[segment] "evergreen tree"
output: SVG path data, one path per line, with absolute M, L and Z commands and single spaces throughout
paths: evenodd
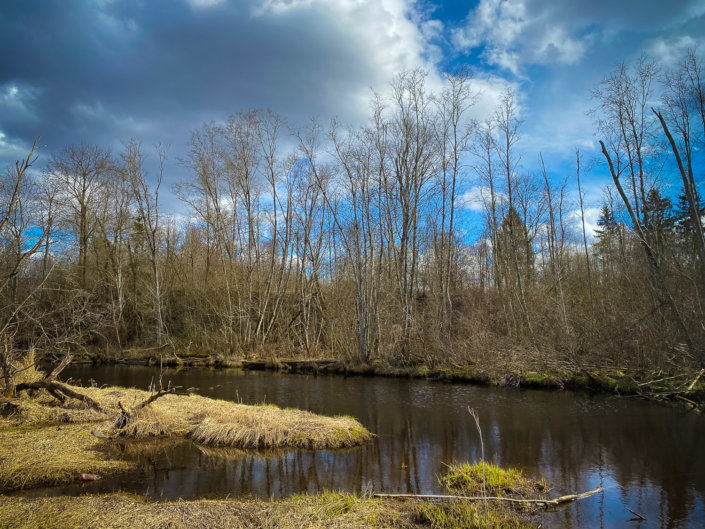
M 678 202 L 675 209 L 673 218 L 675 226 L 676 235 L 681 249 L 689 258 L 697 255 L 697 246 L 695 224 L 689 202 L 683 190 L 678 197 Z M 695 197 L 700 215 L 700 219 L 701 225 L 705 226 L 702 219 L 705 215 L 705 205 L 696 191 Z
M 498 236 L 498 244 L 503 263 L 501 264 L 502 274 L 505 284 L 513 285 L 517 282 L 515 276 L 512 272 L 515 258 L 518 265 L 522 280 L 528 283 L 533 277 L 535 255 L 526 225 L 515 208 L 510 207 L 502 222 Z
M 606 202 L 602 206 L 600 215 L 597 220 L 598 228 L 594 230 L 598 240 L 595 244 L 596 252 L 604 270 L 608 269 L 613 270 L 616 253 L 616 249 L 619 248 L 620 238 L 620 227 L 616 219 L 613 209 Z
M 613 211 L 607 203 L 602 206 L 600 215 L 597 221 L 599 228 L 595 229 L 595 233 L 600 241 L 610 238 L 617 230 L 617 222 Z
M 672 213 L 672 204 L 670 199 L 661 195 L 660 191 L 656 188 L 652 188 L 648 194 L 642 210 L 644 229 L 648 244 L 656 251 L 658 255 L 663 255 L 664 251 L 673 239 L 675 219 Z

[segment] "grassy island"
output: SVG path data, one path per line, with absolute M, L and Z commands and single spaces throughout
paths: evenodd
M 373 436 L 357 421 L 350 417 L 327 417 L 300 410 L 281 409 L 273 405 L 246 405 L 192 395 L 165 394 L 147 405 L 142 405 L 157 393 L 115 387 L 103 388 L 79 388 L 75 389 L 101 405 L 102 413 L 74 400 L 59 404 L 47 394 L 10 399 L 5 405 L 7 417 L 0 418 L 0 491 L 72 482 L 81 474 L 111 475 L 129 469 L 129 462 L 106 459 L 105 449 L 115 438 L 138 441 L 157 438 L 188 439 L 197 444 L 208 446 L 242 448 L 277 448 L 334 449 L 361 445 Z

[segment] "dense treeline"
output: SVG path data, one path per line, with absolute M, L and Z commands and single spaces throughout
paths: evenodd
M 594 115 L 603 163 L 615 185 L 607 189 L 595 241 L 585 224 L 580 153 L 576 153 L 576 172 L 557 182 L 544 167 L 538 175 L 523 171 L 518 146 L 522 124 L 513 92 L 505 93 L 491 119 L 476 124 L 467 117 L 476 100 L 466 75 L 447 76 L 442 93 L 430 94 L 422 71 L 397 75 L 388 98 L 374 97 L 370 122 L 357 130 L 315 123 L 292 133 L 281 116 L 261 111 L 238 114 L 221 123 L 207 123 L 192 133 L 183 165 L 191 175 L 174 190 L 190 212 L 178 217 L 164 207 L 162 181 L 168 161 L 167 148 L 148 149 L 132 139 L 119 154 L 93 145 L 68 146 L 43 162 L 34 150 L 3 175 L 0 226 L 0 329 L 6 373 L 15 356 L 32 345 L 54 352 L 87 348 L 117 356 L 127 347 L 219 353 L 224 355 L 333 356 L 364 363 L 380 359 L 396 365 L 494 363 L 499 368 L 595 364 L 650 368 L 678 368 L 705 364 L 705 250 L 702 227 L 703 206 L 697 188 L 705 144 L 705 90 L 697 57 L 691 52 L 676 69 L 661 73 L 645 58 L 632 68 L 621 65 L 594 90 Z M 471 185 L 482 203 L 484 224 L 469 223 L 458 203 Z

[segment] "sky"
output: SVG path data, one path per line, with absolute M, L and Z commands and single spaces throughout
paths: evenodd
M 138 137 L 146 146 L 159 142 L 171 145 L 171 158 L 164 177 L 168 186 L 189 176 L 177 160 L 184 155 L 190 133 L 206 121 L 220 121 L 239 111 L 268 107 L 298 125 L 313 117 L 356 125 L 368 119 L 372 90 L 384 93 L 393 74 L 419 67 L 428 71 L 429 87 L 440 87 L 443 73 L 468 66 L 480 97 L 471 114 L 479 119 L 489 116 L 506 87 L 515 89 L 522 117 L 522 171 L 538 171 L 538 153 L 542 152 L 552 178 L 574 173 L 575 150 L 579 148 L 587 160 L 598 159 L 589 92 L 621 61 L 632 62 L 645 52 L 664 67 L 674 64 L 687 48 L 705 49 L 705 3 L 701 0 L 593 0 L 587 1 L 521 0 L 437 1 L 421 0 L 11 0 L 0 3 L 0 168 L 25 156 L 34 139 L 41 135 L 41 163 L 67 145 L 84 142 L 108 147 L 118 154 L 125 140 Z M 603 187 L 609 182 L 603 168 L 596 167 L 583 177 L 591 221 L 595 221 Z

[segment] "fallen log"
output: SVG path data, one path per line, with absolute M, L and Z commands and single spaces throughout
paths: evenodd
M 700 378 L 705 374 L 705 369 L 701 369 L 700 371 L 695 378 L 691 383 L 687 389 L 685 393 L 687 394 L 691 392 L 697 383 Z
M 583 493 L 567 495 L 552 499 L 522 499 L 502 497 L 468 496 L 429 494 L 406 494 L 402 493 L 394 494 L 386 494 L 380 493 L 371 495 L 377 498 L 412 499 L 431 501 L 482 501 L 486 500 L 497 501 L 502 501 L 521 504 L 533 504 L 545 508 L 564 505 L 579 500 L 589 497 L 603 491 L 602 487 L 597 488 Z
M 56 379 L 63 370 L 73 359 L 73 355 L 67 355 L 55 369 L 48 375 L 44 379 L 28 383 L 23 383 L 16 385 L 15 390 L 17 392 L 28 390 L 35 390 L 44 389 L 63 404 L 68 397 L 83 402 L 98 412 L 105 413 L 105 411 L 99 403 L 87 395 L 78 392 L 61 383 L 57 382 Z

